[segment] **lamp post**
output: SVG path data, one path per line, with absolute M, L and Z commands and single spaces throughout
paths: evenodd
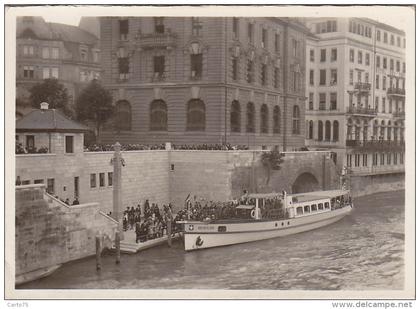
M 122 231 L 122 217 L 121 213 L 122 199 L 122 176 L 121 178 L 122 166 L 125 165 L 121 155 L 121 145 L 117 142 L 114 146 L 114 155 L 111 161 L 113 165 L 113 215 L 114 219 L 118 222 L 117 229 L 115 237 L 116 259 L 116 263 L 119 264 L 120 262 L 120 240 L 124 239 Z

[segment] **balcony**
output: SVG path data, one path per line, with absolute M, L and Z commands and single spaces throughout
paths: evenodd
M 369 83 L 356 82 L 354 85 L 354 91 L 361 94 L 368 94 L 370 92 L 371 88 L 371 84 Z
M 137 45 L 142 49 L 170 49 L 176 46 L 176 42 L 177 38 L 176 34 L 167 32 L 169 33 L 158 33 L 142 34 L 138 36 L 138 38 Z
M 394 118 L 405 119 L 405 111 L 399 111 L 395 112 L 392 114 Z
M 387 89 L 387 94 L 388 96 L 405 97 L 405 89 L 399 88 L 391 87 Z
M 354 106 L 352 106 L 347 108 L 347 114 L 355 115 L 360 116 L 374 117 L 377 115 L 377 111 L 374 109 L 366 107 Z
M 404 151 L 405 149 L 405 142 L 403 139 L 402 141 L 398 140 L 397 141 L 391 140 L 372 140 L 368 141 L 358 140 L 346 140 L 346 146 L 349 147 L 366 151 Z

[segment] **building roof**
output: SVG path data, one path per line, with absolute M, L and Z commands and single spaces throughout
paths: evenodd
M 405 36 L 405 32 L 404 31 L 389 25 L 369 18 L 358 18 L 360 19 L 370 23 L 376 25 L 376 26 L 386 30 L 394 32 Z
M 16 121 L 16 132 L 70 132 L 79 133 L 89 131 L 89 128 L 77 122 L 70 119 L 64 115 L 60 111 L 53 109 L 38 109 L 34 110 L 20 119 Z
M 52 40 L 68 42 L 73 42 L 83 44 L 88 44 L 90 45 L 98 43 L 98 38 L 94 35 L 76 26 L 57 23 L 48 23 L 41 17 L 18 17 L 17 22 L 17 37 L 31 37 L 43 40 Z

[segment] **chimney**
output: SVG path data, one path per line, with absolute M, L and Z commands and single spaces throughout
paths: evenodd
M 40 105 L 40 109 L 43 110 L 48 110 L 48 108 L 49 104 L 46 102 L 42 102 Z

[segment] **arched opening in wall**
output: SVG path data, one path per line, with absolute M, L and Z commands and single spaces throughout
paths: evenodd
M 206 109 L 205 105 L 203 101 L 199 99 L 193 99 L 188 102 L 187 107 L 187 131 L 205 131 L 206 123 Z
M 313 139 L 313 122 L 311 119 L 309 122 L 309 130 L 308 137 L 309 139 Z
M 261 121 L 261 125 L 260 129 L 261 133 L 268 133 L 268 109 L 266 104 L 264 104 L 261 106 L 260 113 Z
M 240 132 L 241 130 L 241 112 L 240 103 L 236 100 L 232 102 L 231 107 L 230 120 L 231 128 L 231 132 Z
M 117 131 L 127 131 L 131 130 L 132 115 L 131 114 L 131 106 L 129 102 L 125 100 L 121 100 L 116 103 L 116 106 L 115 111 L 116 109 L 115 118 L 115 127 Z
M 275 106 L 273 112 L 273 133 L 276 134 L 280 133 L 280 110 L 279 106 Z
M 155 100 L 151 103 L 150 108 L 150 130 L 153 131 L 167 131 L 167 107 L 166 103 L 162 100 Z
M 246 132 L 249 133 L 254 133 L 255 131 L 255 108 L 253 103 L 251 102 L 250 101 L 247 105 L 247 115 Z
M 300 193 L 316 191 L 321 189 L 318 181 L 314 175 L 310 173 L 306 172 L 298 176 L 294 182 L 292 186 L 292 192 L 293 194 Z

